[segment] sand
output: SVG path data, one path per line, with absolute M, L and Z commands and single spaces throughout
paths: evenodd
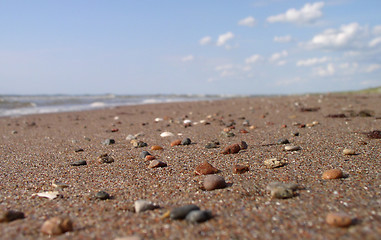
M 326 94 L 318 95 L 243 98 L 214 101 L 158 104 L 118 107 L 112 109 L 0 118 L 1 153 L 0 172 L 0 210 L 16 210 L 24 212 L 26 218 L 0 224 L 1 239 L 52 239 L 39 231 L 45 220 L 57 216 L 69 216 L 74 224 L 74 231 L 57 236 L 53 239 L 114 239 L 118 237 L 135 236 L 146 239 L 377 239 L 381 234 L 381 173 L 381 139 L 371 139 L 362 133 L 381 129 L 381 95 L 352 95 Z M 196 204 L 203 210 L 211 210 L 213 219 L 200 224 L 191 224 L 186 221 L 161 219 L 162 215 L 170 209 L 187 204 Z M 225 177 L 228 187 L 211 191 L 205 191 L 201 189 L 204 176 L 194 175 L 194 168 L 205 160 L 221 171 L 215 174 Z M 299 188 L 294 197 L 286 199 L 271 198 L 267 185 L 274 181 L 298 184 Z M 352 226 L 343 228 L 334 227 L 326 223 L 325 217 L 331 212 L 342 212 L 353 217 Z M 60 197 L 51 200 L 34 196 L 38 192 L 53 191 L 52 180 L 69 184 L 68 188 L 59 190 Z M 162 208 L 138 213 L 133 212 L 134 202 L 140 199 L 150 200 Z M 142 150 L 147 150 L 159 160 L 168 163 L 166 168 L 148 168 L 149 163 L 140 157 Z M 225 146 L 246 141 L 248 148 L 236 154 L 220 154 Z M 322 172 L 330 169 L 341 169 L 346 177 L 340 179 L 322 180 Z M 127 134 L 143 133 L 138 139 L 147 143 L 148 147 L 134 148 L 126 138 Z M 273 169 L 266 168 L 262 161 L 271 158 L 284 159 L 288 162 L 285 166 Z M 284 145 L 273 144 L 285 137 L 294 145 L 302 147 L 299 151 L 284 151 Z M 109 164 L 98 164 L 97 157 L 103 153 L 111 154 L 115 161 Z M 192 139 L 192 145 L 170 147 L 172 140 L 186 138 Z M 234 137 L 224 137 L 220 134 L 231 122 L 235 122 Z M 250 170 L 242 174 L 233 174 L 232 167 L 236 164 L 249 166 Z M 102 190 L 111 195 L 111 199 L 101 200 L 95 198 L 96 193 Z M 206 149 L 204 145 L 213 140 L 220 141 L 220 148 Z M 361 110 L 373 110 L 370 117 L 354 116 Z M 70 166 L 71 162 L 86 160 L 87 166 Z M 162 138 L 159 134 L 165 131 L 173 132 L 175 137 Z M 344 148 L 355 149 L 356 155 L 343 155 Z M 104 146 L 101 142 L 109 138 L 115 139 L 115 144 Z M 331 118 L 327 115 L 345 113 L 346 118 Z M 313 126 L 302 128 L 296 123 L 309 125 L 315 121 L 319 123 Z M 184 127 L 184 119 L 192 120 L 192 126 Z M 163 146 L 164 150 L 150 150 L 153 145 Z M 247 119 L 253 127 L 241 125 Z M 240 129 L 246 129 L 249 133 L 240 133 Z M 155 118 L 164 118 L 159 122 L 155 122 Z M 84 152 L 74 152 L 81 147 Z M 198 122 L 204 119 L 208 124 Z

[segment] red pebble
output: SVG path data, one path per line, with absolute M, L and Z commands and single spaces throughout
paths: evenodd
M 232 144 L 234 145 L 227 146 L 222 153 L 225 154 L 233 154 L 237 153 L 241 150 L 241 146 L 240 148 L 239 144 Z

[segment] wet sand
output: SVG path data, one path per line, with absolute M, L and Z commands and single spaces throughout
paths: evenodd
M 381 139 L 370 139 L 363 133 L 381 129 L 381 95 L 325 95 L 242 98 L 216 101 L 158 104 L 120 107 L 102 110 L 0 118 L 1 153 L 0 172 L 0 210 L 21 210 L 26 218 L 0 224 L 1 239 L 114 239 L 118 237 L 137 236 L 141 239 L 378 239 L 381 234 Z M 187 204 L 197 204 L 201 209 L 212 211 L 213 218 L 201 224 L 191 224 L 184 220 L 161 219 L 162 215 L 170 209 Z M 194 175 L 194 168 L 205 160 L 221 171 L 216 174 L 225 178 L 229 187 L 206 192 L 200 188 L 205 176 Z M 74 230 L 54 237 L 41 234 L 40 229 L 44 221 L 55 216 L 69 216 L 74 224 Z M 275 181 L 299 184 L 294 197 L 286 199 L 271 198 L 266 186 Z M 353 218 L 352 226 L 344 228 L 335 227 L 326 223 L 326 215 L 331 212 L 344 212 Z M 61 197 L 51 200 L 34 196 L 38 192 L 53 191 L 52 180 L 67 183 L 69 187 L 58 191 Z M 144 198 L 159 205 L 159 209 L 138 213 L 133 211 L 134 201 Z M 148 151 L 159 160 L 167 163 L 168 167 L 148 169 L 149 162 L 139 157 L 143 150 Z M 236 154 L 221 154 L 225 146 L 245 141 L 249 147 Z M 344 173 L 344 179 L 322 180 L 322 172 L 331 169 L 341 169 Z M 273 169 L 266 168 L 262 161 L 271 158 L 287 159 L 286 166 Z M 138 138 L 149 146 L 135 149 L 125 137 L 129 134 L 139 134 Z M 289 152 L 284 150 L 285 145 L 276 144 L 280 138 L 287 138 L 293 145 L 300 146 L 302 150 Z M 192 140 L 192 145 L 171 147 L 170 142 L 188 137 Z M 98 163 L 98 156 L 105 153 L 110 154 L 116 160 L 112 163 Z M 251 169 L 243 174 L 233 174 L 232 167 L 236 164 L 247 166 Z M 96 193 L 102 190 L 112 195 L 110 200 L 100 200 L 95 198 Z M 221 132 L 231 124 L 234 137 L 221 136 Z M 208 149 L 204 145 L 214 140 L 219 141 L 221 147 Z M 342 155 L 345 148 L 355 149 L 356 155 Z M 69 164 L 82 160 L 88 161 L 86 166 L 73 166 Z M 164 138 L 159 135 L 167 130 L 177 136 Z M 104 139 L 115 139 L 115 145 L 102 145 Z M 362 110 L 369 110 L 371 116 L 365 117 L 357 116 Z M 185 127 L 182 122 L 187 119 L 191 120 L 193 125 Z M 151 150 L 152 145 L 161 145 L 164 150 Z M 346 114 L 343 118 L 326 117 L 334 114 Z M 250 126 L 242 126 L 245 120 L 249 121 Z M 155 118 L 163 118 L 163 121 L 155 122 Z M 246 129 L 249 133 L 241 133 L 241 129 Z M 80 147 L 84 151 L 76 152 Z

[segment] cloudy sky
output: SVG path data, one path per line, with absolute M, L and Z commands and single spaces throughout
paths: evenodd
M 185 1 L 179 0 L 121 0 L 109 1 L 85 0 L 45 1 L 0 0 L 0 94 L 94 94 L 105 93 L 128 94 L 288 94 L 362 89 L 381 85 L 381 0 L 348 0 L 314 1 L 290 0 L 200 0 Z

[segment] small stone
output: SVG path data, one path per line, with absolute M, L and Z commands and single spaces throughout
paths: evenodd
M 198 175 L 205 175 L 218 173 L 218 169 L 214 167 L 206 161 L 197 166 L 194 172 Z
M 58 191 L 46 191 L 48 192 L 43 192 L 35 194 L 34 195 L 39 197 L 46 198 L 50 199 L 51 200 L 56 198 L 61 195 L 59 193 Z
M 173 147 L 174 146 L 182 145 L 181 144 L 182 141 L 178 139 L 179 140 L 176 140 L 170 143 L 172 144 L 169 144 Z
M 351 225 L 353 221 L 352 222 L 352 218 L 348 215 L 344 213 L 328 213 L 326 217 L 326 223 L 332 226 L 339 227 L 347 227 Z
M 191 139 L 189 138 L 185 138 L 181 141 L 181 145 L 190 145 L 191 143 Z
M 151 150 L 163 150 L 163 148 L 161 146 L 155 145 L 151 147 Z
M 247 149 L 248 147 L 247 143 L 245 141 L 241 141 L 240 146 L 241 149 Z
M 96 197 L 97 199 L 104 200 L 110 199 L 110 195 L 106 192 L 104 191 L 100 191 L 96 194 L 95 198 Z
M 149 210 L 153 210 L 157 208 L 158 207 L 154 205 L 154 204 L 149 201 L 145 200 L 137 200 L 137 202 L 136 200 L 134 204 L 135 210 L 135 212 L 140 213 L 138 212 L 143 212 Z
M 61 182 L 59 182 L 55 180 L 52 181 L 52 186 L 56 188 L 57 189 L 63 189 L 69 187 L 69 185 Z
M 301 150 L 301 147 L 299 146 L 295 146 L 289 145 L 291 146 L 285 146 L 285 151 L 296 151 Z
M 85 151 L 81 148 L 78 148 L 73 151 L 77 152 L 81 152 Z
M 10 133 L 15 134 L 19 133 L 17 132 L 19 131 L 14 130 Z
M 299 136 L 300 135 L 299 132 L 294 132 L 290 135 L 295 136 Z
M 278 140 L 277 143 L 277 144 L 281 145 L 282 144 L 289 144 L 290 143 L 288 139 L 284 138 L 282 138 Z
M 253 125 L 252 125 L 248 128 L 251 130 L 253 130 L 257 128 L 257 126 Z
M 287 162 L 287 161 L 283 159 L 271 158 L 272 159 L 267 159 L 263 162 L 266 166 L 268 168 L 273 169 L 271 168 L 276 168 L 284 166 Z
M 104 145 L 108 145 L 115 144 L 115 140 L 113 139 L 107 139 L 103 141 L 102 144 Z
M 250 133 L 245 129 L 240 129 L 240 131 L 238 132 L 245 134 Z
M 132 140 L 137 138 L 133 135 L 129 134 L 126 138 L 127 141 L 131 141 Z
M 240 148 L 239 144 L 232 144 L 234 145 L 227 146 L 222 153 L 225 154 L 233 154 L 237 153 L 241 150 L 241 146 Z
M 156 159 L 156 157 L 152 155 L 146 155 L 145 160 L 147 161 L 151 161 L 155 159 Z
M 186 215 L 186 220 L 191 223 L 201 223 L 206 221 L 212 218 L 212 215 L 210 211 L 195 210 L 190 212 Z
M 141 155 L 140 153 L 140 158 L 145 159 L 148 155 L 152 155 L 147 151 L 142 151 Z
M 322 175 L 322 179 L 327 179 L 325 180 L 331 179 L 335 179 L 342 178 L 343 176 L 343 172 L 339 169 L 333 169 L 325 171 Z
M 356 153 L 354 149 L 344 149 L 343 152 L 344 155 L 355 155 Z
M 367 137 L 371 139 L 381 139 L 381 131 L 379 130 L 374 130 L 374 131 L 363 133 L 366 134 Z
M 87 162 L 84 160 L 80 160 L 82 161 L 77 161 L 69 164 L 72 166 L 78 166 L 87 165 Z
M 1 211 L 0 214 L 0 223 L 3 222 L 10 222 L 16 220 L 25 218 L 25 216 L 23 212 L 12 210 L 8 210 L 6 211 Z
M 145 147 L 147 146 L 147 142 L 146 144 L 145 142 L 134 139 L 130 141 L 132 143 L 133 147 L 138 148 Z
M 234 133 L 230 132 L 228 132 L 222 131 L 220 135 L 223 137 L 233 137 L 236 135 Z
M 234 165 L 233 168 L 233 173 L 237 174 L 241 174 L 246 172 L 249 171 L 249 167 L 247 166 L 238 165 Z
M 101 163 L 110 163 L 114 162 L 114 159 L 110 156 L 107 154 L 103 154 L 98 157 L 98 162 Z
M 187 205 L 172 209 L 170 213 L 170 218 L 176 220 L 183 219 L 192 211 L 199 210 L 201 209 L 197 206 L 193 204 L 189 205 Z
M 214 143 L 207 143 L 205 146 L 205 148 L 209 149 L 214 148 L 218 148 L 218 146 Z
M 159 135 L 162 137 L 171 137 L 175 136 L 173 133 L 169 132 L 164 132 Z
M 51 235 L 59 235 L 69 231 L 72 231 L 73 229 L 73 225 L 72 221 L 68 218 L 58 217 L 53 217 L 44 222 L 41 228 L 41 232 L 44 234 Z
M 244 120 L 242 124 L 244 126 L 250 126 L 250 122 L 248 120 Z
M 205 177 L 203 185 L 205 189 L 205 190 L 209 191 L 217 189 L 225 188 L 227 185 L 224 178 L 222 176 L 214 175 L 207 175 L 209 176 Z
M 164 162 L 156 160 L 152 160 L 149 165 L 148 167 L 151 168 L 165 167 L 168 165 Z
M 294 192 L 298 187 L 298 185 L 293 183 L 272 182 L 271 182 L 272 183 L 268 184 L 267 189 L 268 190 L 271 192 L 270 194 L 272 198 L 276 198 L 281 199 L 290 198 L 294 196 Z

